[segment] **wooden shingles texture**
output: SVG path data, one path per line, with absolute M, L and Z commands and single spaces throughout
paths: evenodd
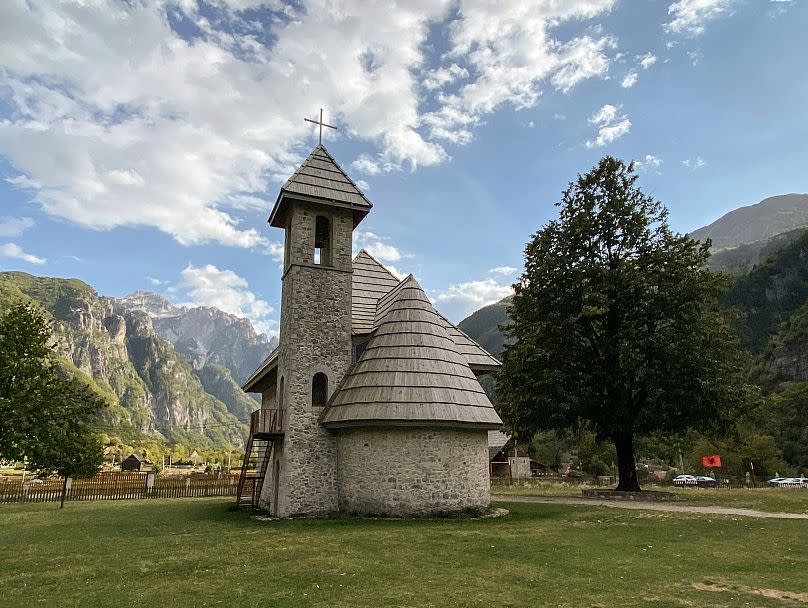
M 354 334 L 363 334 L 372 331 L 375 320 L 378 301 L 399 284 L 399 280 L 373 258 L 363 249 L 356 257 L 353 262 L 352 291 L 352 328 Z
M 325 426 L 341 426 L 385 423 L 432 423 L 461 426 L 472 425 L 485 428 L 499 428 L 501 421 L 464 357 L 444 327 L 443 322 L 416 281 L 410 276 L 379 301 L 373 335 L 363 353 L 340 386 L 322 417 Z
M 336 201 L 349 204 L 353 206 L 370 210 L 372 205 L 359 189 L 341 168 L 322 145 L 318 145 L 304 162 L 288 180 L 281 189 L 281 193 L 295 193 L 329 201 Z

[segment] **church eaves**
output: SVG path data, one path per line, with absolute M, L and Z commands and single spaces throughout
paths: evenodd
M 410 276 L 379 301 L 373 335 L 361 356 L 338 388 L 320 419 L 324 427 L 331 428 L 382 425 L 422 425 L 498 429 L 502 422 L 468 364 L 447 332 L 440 317 L 415 279 Z
M 372 208 L 372 204 L 364 195 L 328 152 L 320 143 L 281 188 L 269 220 L 270 226 L 284 228 L 286 209 L 290 201 L 295 200 L 305 201 L 330 206 L 353 209 L 354 228 Z

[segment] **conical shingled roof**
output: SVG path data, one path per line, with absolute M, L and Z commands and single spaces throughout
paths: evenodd
M 270 225 L 284 228 L 286 205 L 288 198 L 353 209 L 355 227 L 373 207 L 371 203 L 342 169 L 322 144 L 319 144 L 281 188 L 269 220 Z
M 502 422 L 470 368 L 444 327 L 441 319 L 414 278 L 410 275 L 378 303 L 374 333 L 359 360 L 351 369 L 333 396 L 321 419 L 322 424 L 329 428 L 381 425 L 416 425 L 470 427 L 498 429 Z

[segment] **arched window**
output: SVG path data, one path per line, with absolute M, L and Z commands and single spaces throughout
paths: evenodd
M 278 389 L 277 404 L 278 409 L 283 409 L 284 405 L 284 395 L 285 383 L 284 378 L 285 377 L 281 376 L 280 381 L 278 385 Z
M 315 222 L 314 264 L 329 266 L 331 265 L 331 222 L 327 217 L 321 216 L 317 216 Z
M 324 407 L 326 404 L 328 392 L 328 379 L 325 373 L 319 372 L 313 376 L 312 385 L 312 407 Z

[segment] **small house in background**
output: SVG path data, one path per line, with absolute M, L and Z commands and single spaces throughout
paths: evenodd
M 121 462 L 121 471 L 143 471 L 149 469 L 151 463 L 136 454 L 132 454 Z

